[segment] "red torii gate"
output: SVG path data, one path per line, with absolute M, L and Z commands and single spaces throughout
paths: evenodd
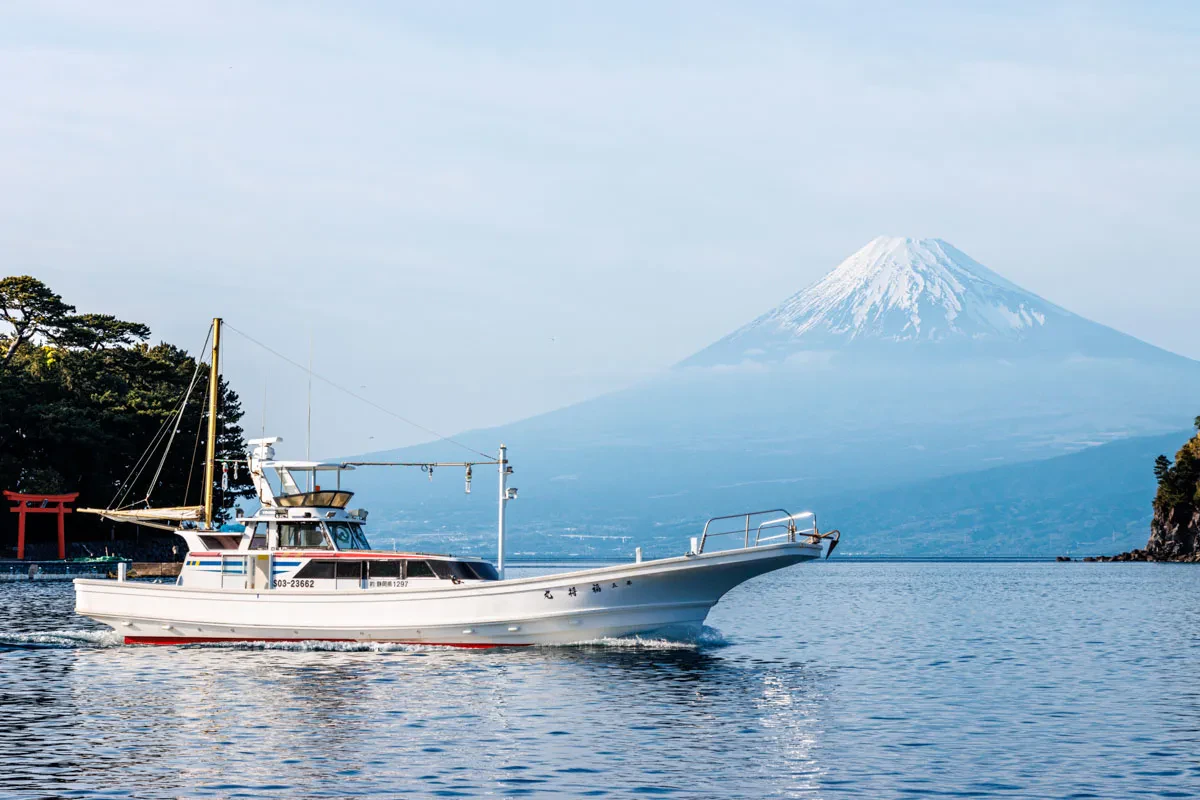
M 7 500 L 13 503 L 11 510 L 19 515 L 18 532 L 17 559 L 23 560 L 25 547 L 25 514 L 30 513 L 57 513 L 58 553 L 59 559 L 66 559 L 65 538 L 65 514 L 73 512 L 68 506 L 76 501 L 78 493 L 57 495 L 27 494 L 5 490 L 3 494 Z

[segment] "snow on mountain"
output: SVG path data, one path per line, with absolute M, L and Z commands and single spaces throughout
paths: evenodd
M 880 236 L 868 243 L 815 283 L 683 363 L 687 366 L 783 360 L 797 351 L 840 349 L 844 347 L 896 343 L 955 345 L 978 352 L 1031 344 L 1030 349 L 1086 354 L 1127 355 L 1130 349 L 1157 349 L 1074 314 L 1010 282 L 943 240 Z
M 896 340 L 937 340 L 952 336 L 987 337 L 1017 337 L 1025 329 L 1045 325 L 1047 316 L 1068 313 L 1016 286 L 942 240 L 877 237 L 816 283 L 795 295 L 760 319 L 758 325 L 779 327 L 798 336 L 814 331 L 852 339 L 866 337 Z

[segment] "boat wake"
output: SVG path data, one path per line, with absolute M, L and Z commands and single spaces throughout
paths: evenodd
M 392 653 L 464 652 L 463 648 L 453 646 L 387 642 L 282 641 L 234 641 L 229 642 L 182 643 L 168 646 L 200 649 L 302 652 L 365 652 Z M 705 625 L 699 634 L 687 638 L 606 637 L 558 645 L 537 645 L 535 649 L 550 650 L 561 648 L 587 648 L 625 650 L 699 650 L 726 647 L 729 643 L 718 630 Z M 121 646 L 124 638 L 117 631 L 65 630 L 0 636 L 0 650 L 67 649 L 103 648 Z M 504 652 L 510 648 L 500 647 L 495 651 Z
M 558 648 L 563 645 L 572 648 L 611 648 L 621 650 L 705 650 L 723 648 L 731 643 L 714 627 L 705 626 L 696 636 L 674 638 L 647 637 L 639 636 L 603 637 L 597 639 L 589 639 L 564 645 L 560 644 L 545 644 L 543 648 Z
M 123 644 L 123 637 L 115 630 L 101 631 L 91 630 L 59 631 L 0 635 L 0 650 L 62 649 L 100 648 L 117 646 Z
M 704 625 L 702 629 L 697 635 L 677 638 L 651 638 L 638 636 L 620 637 L 605 637 L 573 643 L 569 645 L 542 645 L 548 648 L 567 646 L 568 647 L 662 650 L 692 650 L 715 649 L 727 646 L 731 643 L 716 629 Z

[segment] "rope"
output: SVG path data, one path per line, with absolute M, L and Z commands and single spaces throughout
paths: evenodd
M 195 358 L 196 366 L 191 381 L 180 406 L 171 434 L 163 451 L 162 457 L 155 473 L 147 487 L 145 499 L 148 503 L 150 495 L 160 476 L 169 455 L 170 449 L 182 423 L 184 412 L 199 378 L 201 362 L 200 357 Z
M 175 412 L 173 411 L 167 416 L 151 441 L 131 469 L 117 491 L 109 505 L 109 509 L 121 508 L 146 467 L 149 463 L 149 459 L 153 454 L 174 417 Z
M 361 395 L 321 375 L 314 372 L 303 364 L 293 360 L 226 322 L 224 327 L 235 332 L 273 355 L 307 373 L 312 377 L 372 407 L 409 425 L 433 436 L 437 439 L 454 445 L 485 458 L 492 459 L 493 455 L 482 452 L 411 420 Z
M 164 420 L 157 432 L 136 462 L 117 491 L 109 505 L 109 510 L 122 508 L 133 488 L 150 462 L 151 457 L 174 419 L 177 427 L 182 417 L 182 411 L 195 385 L 201 360 L 197 357 L 195 370 L 191 383 L 172 412 Z M 201 352 L 207 347 L 212 331 L 211 327 L 201 348 Z M 148 489 L 146 501 L 151 493 Z M 162 458 L 165 462 L 166 452 Z

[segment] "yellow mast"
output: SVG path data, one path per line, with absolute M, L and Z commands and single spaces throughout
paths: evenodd
M 219 358 L 220 336 L 222 322 L 221 318 L 214 318 L 209 384 L 208 421 L 208 432 L 206 445 L 205 466 L 204 515 L 205 528 L 211 530 L 214 516 L 213 491 L 215 472 L 218 397 L 219 389 Z

